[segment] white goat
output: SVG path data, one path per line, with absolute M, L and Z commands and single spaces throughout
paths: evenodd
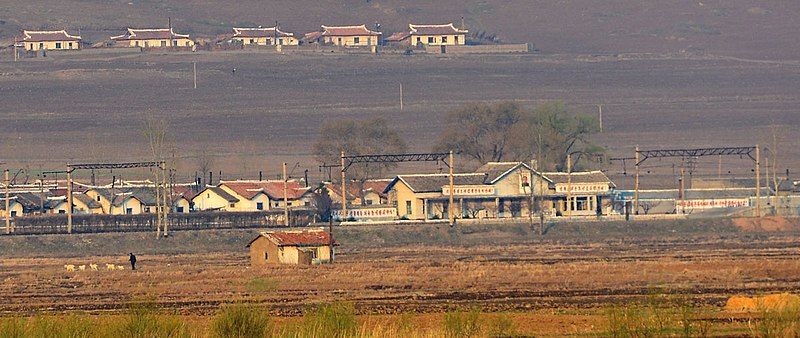
M 107 262 L 106 266 L 106 270 L 116 270 L 116 266 L 113 264 L 108 264 Z
M 64 265 L 64 266 L 66 270 L 66 271 L 70 272 L 74 272 L 75 270 L 75 266 L 73 265 Z
M 89 264 L 90 269 L 93 271 L 98 271 L 98 265 L 96 264 Z
M 86 267 L 86 265 L 80 265 L 79 267 L 78 265 L 78 269 L 81 271 L 85 271 Z
M 116 268 L 118 270 L 125 270 L 125 267 L 121 265 L 117 265 Z

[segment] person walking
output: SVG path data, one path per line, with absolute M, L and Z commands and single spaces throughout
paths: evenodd
M 136 256 L 132 253 L 130 253 L 129 260 L 131 265 L 131 269 L 134 270 L 136 270 L 136 264 L 137 260 Z

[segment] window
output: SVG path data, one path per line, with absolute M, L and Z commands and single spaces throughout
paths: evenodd
M 13 217 L 16 217 L 17 215 L 17 211 L 11 211 L 11 215 L 9 216 Z
M 71 49 L 73 48 L 73 43 L 71 42 L 69 43 L 68 44 L 68 48 Z
M 442 43 L 444 43 L 442 44 L 447 43 L 448 39 L 448 38 L 447 36 L 443 36 L 442 39 Z
M 99 195 L 96 197 L 97 202 L 98 200 L 98 203 L 101 199 Z
M 410 201 L 406 201 L 406 214 L 411 215 L 412 213 L 412 202 Z
M 372 205 L 373 203 L 373 201 L 371 200 L 366 200 L 366 205 Z
M 44 44 L 43 43 L 39 43 L 39 49 L 44 49 Z
M 130 215 L 133 214 L 133 209 L 131 208 L 126 208 L 126 214 Z
M 254 44 L 254 39 L 249 39 L 249 44 Z
M 454 41 L 457 45 L 459 42 L 459 36 L 455 36 L 454 39 Z
M 177 47 L 179 42 L 177 40 L 173 40 L 172 42 L 172 46 L 173 46 Z
M 190 47 L 190 41 L 186 41 L 185 44 L 186 47 Z
M 144 42 L 144 47 L 147 48 L 149 47 L 149 42 L 147 41 Z
M 421 37 L 417 37 L 416 39 L 416 43 L 419 44 L 421 43 Z
M 434 43 L 434 37 L 428 37 L 428 43 L 430 44 Z
M 161 47 L 165 47 L 167 46 L 167 42 L 165 41 L 160 41 Z
M 360 42 L 360 37 L 354 37 L 354 44 L 359 44 Z
M 263 210 L 263 202 L 258 202 L 256 205 L 256 209 L 259 210 Z
M 61 214 L 65 214 L 66 212 L 66 210 L 59 210 L 58 213 Z
M 264 260 L 269 260 L 269 256 L 268 252 L 264 252 Z
M 283 44 L 283 39 L 281 38 L 282 39 L 278 39 L 278 45 L 283 45 L 284 43 Z
M 338 41 L 338 45 L 342 45 L 342 38 L 338 38 L 337 41 Z
M 140 47 L 139 41 L 135 41 L 135 47 Z
M 232 208 L 235 208 L 235 203 L 231 203 L 228 205 Z
M 183 213 L 184 211 L 184 207 L 180 206 L 178 207 L 176 207 L 176 211 L 179 213 Z
M 62 43 L 60 42 L 56 42 L 55 44 L 55 48 L 57 49 L 61 49 L 62 47 Z

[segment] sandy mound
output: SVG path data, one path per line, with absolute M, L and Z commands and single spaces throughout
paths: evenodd
M 800 230 L 800 220 L 796 218 L 772 217 L 765 217 L 761 218 L 738 218 L 733 220 L 734 225 L 744 231 L 753 232 L 772 232 L 795 231 Z
M 787 293 L 781 293 L 757 297 L 734 296 L 728 299 L 725 306 L 725 310 L 733 312 L 749 312 L 765 310 L 779 310 L 791 306 L 800 306 L 800 296 Z

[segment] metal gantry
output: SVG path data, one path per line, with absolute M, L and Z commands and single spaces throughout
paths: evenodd
M 346 217 L 347 213 L 346 186 L 346 172 L 348 168 L 354 164 L 369 163 L 389 163 L 412 162 L 441 162 L 448 166 L 449 170 L 449 189 L 448 214 L 449 224 L 453 227 L 455 220 L 453 211 L 454 187 L 454 162 L 453 151 L 442 153 L 418 153 L 396 154 L 374 154 L 346 156 L 344 151 L 342 151 L 340 160 L 341 173 L 342 217 Z
M 67 232 L 72 233 L 73 200 L 72 191 L 72 173 L 76 170 L 112 169 L 154 168 L 161 170 L 166 170 L 165 161 L 151 161 L 147 162 L 131 162 L 109 163 L 93 163 L 67 164 L 67 170 L 65 171 L 67 176 Z M 166 219 L 166 215 L 162 216 L 162 213 L 166 214 L 166 210 L 161 210 L 162 208 L 160 199 L 157 197 L 157 204 L 156 209 L 159 222 L 157 225 L 159 233 L 161 228 L 160 220 Z M 160 183 L 158 181 L 154 183 L 157 190 Z M 167 229 L 165 225 L 164 232 L 165 237 Z
M 634 208 L 634 213 L 638 215 L 639 203 L 639 187 L 640 165 L 645 161 L 652 158 L 665 158 L 670 157 L 693 158 L 708 156 L 746 156 L 755 162 L 755 174 L 756 196 L 755 216 L 760 218 L 761 214 L 760 201 L 761 197 L 760 170 L 760 149 L 758 144 L 754 146 L 736 147 L 689 148 L 685 149 L 666 149 L 640 150 L 638 145 L 635 149 L 635 155 Z

